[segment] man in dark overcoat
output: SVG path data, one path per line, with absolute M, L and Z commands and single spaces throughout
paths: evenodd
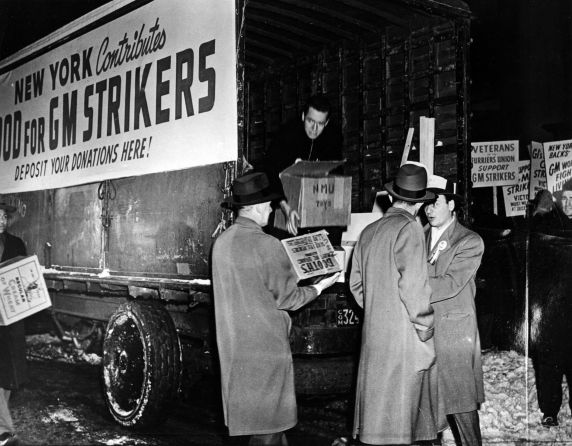
M 455 214 L 455 207 L 462 202 L 462 197 L 454 192 L 454 184 L 442 177 L 433 175 L 429 178 L 428 189 L 436 194 L 436 200 L 425 205 L 425 211 L 428 221 L 425 231 L 427 245 L 429 281 L 432 291 L 431 303 L 435 314 L 435 347 L 437 359 L 439 420 L 447 420 L 452 430 L 457 443 L 461 445 L 482 445 L 478 413 L 479 405 L 484 402 L 484 391 L 480 341 L 477 323 L 475 300 L 475 275 L 480 265 L 484 250 L 484 243 L 480 236 L 459 223 Z
M 221 370 L 221 386 L 225 421 L 231 436 L 250 436 L 249 445 L 286 446 L 287 442 L 284 432 L 297 424 L 297 411 L 295 397 L 293 363 L 289 340 L 291 321 L 288 311 L 300 308 L 314 299 L 337 280 L 338 274 L 323 279 L 313 285 L 298 287 L 296 275 L 284 248 L 278 239 L 263 232 L 263 227 L 267 225 L 271 209 L 270 201 L 278 196 L 269 188 L 269 181 L 264 173 L 251 173 L 238 178 L 233 182 L 233 194 L 224 204 L 239 208 L 235 223 L 218 237 L 213 247 L 212 266 L 217 343 Z
M 434 198 L 433 193 L 426 191 L 427 173 L 423 165 L 405 164 L 399 168 L 395 181 L 383 186 L 393 198 L 393 203 L 384 216 L 364 229 L 354 249 L 350 277 L 350 288 L 357 302 L 364 310 L 361 348 L 357 383 L 353 435 L 365 444 L 411 444 L 417 441 L 432 440 L 438 436 L 435 421 L 436 387 L 434 366 L 436 357 L 433 342 L 433 311 L 430 304 L 431 290 L 429 286 L 423 229 L 415 217 L 423 203 Z
M 541 424 L 547 428 L 559 426 L 558 416 L 563 402 L 563 390 L 562 383 L 565 376 L 567 383 L 572 383 L 572 341 L 569 334 L 572 303 L 570 297 L 571 282 L 567 260 L 568 254 L 563 259 L 558 256 L 568 248 L 566 243 L 544 240 L 534 242 L 531 259 L 530 301 L 532 318 L 531 326 L 536 327 L 531 332 L 530 352 L 535 372 L 535 382 L 538 398 L 538 405 L 542 413 Z M 565 182 L 556 203 L 548 190 L 541 190 L 535 198 L 531 230 L 538 233 L 568 237 L 567 231 L 572 231 L 572 179 Z M 568 384 L 568 403 L 572 411 L 572 385 Z M 545 259 L 542 253 L 546 253 L 559 260 Z
M 19 444 L 19 438 L 15 435 L 13 421 L 9 409 L 8 402 L 12 391 L 17 389 L 25 382 L 27 377 L 25 335 L 24 321 L 19 321 L 7 326 L 0 326 L 0 446 L 13 446 Z M 10 214 L 14 213 L 16 208 L 5 203 L 0 203 L 0 258 L 2 262 L 18 256 L 26 256 L 26 248 L 24 242 L 19 238 L 7 232 Z

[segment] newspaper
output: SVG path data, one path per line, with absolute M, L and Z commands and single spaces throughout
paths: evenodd
M 299 280 L 307 279 L 313 277 L 337 272 L 343 269 L 339 264 L 336 258 L 335 252 L 327 236 L 327 230 L 321 230 L 316 232 L 282 240 L 282 243 L 293 266 Z

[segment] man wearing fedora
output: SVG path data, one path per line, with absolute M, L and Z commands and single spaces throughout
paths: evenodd
M 393 204 L 381 218 L 364 229 L 354 249 L 350 275 L 350 288 L 357 302 L 364 310 L 360 360 L 357 382 L 353 436 L 364 443 L 375 445 L 386 444 L 408 444 L 435 439 L 437 435 L 433 406 L 436 401 L 436 385 L 431 385 L 436 378 L 434 373 L 435 355 L 433 340 L 433 311 L 430 304 L 431 290 L 429 286 L 423 230 L 415 218 L 423 203 L 434 199 L 434 193 L 426 191 L 427 173 L 423 165 L 405 164 L 399 168 L 395 181 L 383 186 L 393 198 Z
M 479 235 L 460 224 L 457 220 L 455 213 L 456 206 L 462 203 L 462 197 L 455 193 L 453 183 L 445 178 L 433 175 L 429 179 L 428 190 L 435 193 L 437 199 L 425 205 L 425 213 L 429 223 L 425 229 L 428 256 L 427 261 L 430 286 L 432 290 L 431 302 L 435 317 L 435 348 L 437 357 L 438 385 L 438 406 L 439 420 L 443 422 L 446 417 L 458 445 L 482 445 L 478 413 L 479 405 L 484 402 L 484 391 L 480 341 L 477 323 L 475 303 L 475 276 L 484 251 L 484 243 Z
M 26 361 L 25 330 L 23 320 L 7 326 L 0 326 L 0 446 L 14 446 L 20 444 L 19 439 L 15 434 L 14 427 L 8 404 L 11 392 L 19 388 L 27 378 Z M 16 208 L 5 203 L 0 203 L 0 261 L 3 262 L 12 258 L 26 255 L 26 248 L 23 241 L 7 232 L 9 215 L 15 212 Z
M 338 275 L 325 278 L 313 285 L 298 288 L 296 276 L 281 242 L 274 237 L 264 233 L 262 228 L 267 225 L 271 209 L 271 201 L 280 196 L 270 189 L 268 179 L 264 173 L 251 173 L 236 179 L 233 184 L 233 194 L 222 205 L 237 208 L 238 215 L 233 225 L 220 235 L 213 247 L 212 266 L 217 343 L 221 370 L 221 384 L 225 422 L 231 436 L 250 436 L 249 445 L 288 445 L 284 432 L 297 424 L 297 411 L 295 398 L 293 364 L 289 341 L 291 321 L 287 311 L 297 309 L 313 300 L 325 289 L 337 280 Z

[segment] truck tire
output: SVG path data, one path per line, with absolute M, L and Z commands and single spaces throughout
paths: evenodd
M 182 363 L 180 343 L 174 324 L 167 310 L 157 302 L 149 301 L 131 301 L 121 305 L 108 321 L 103 344 L 103 374 L 104 396 L 109 411 L 116 422 L 125 427 L 140 428 L 156 425 L 164 421 L 173 405 L 180 388 Z

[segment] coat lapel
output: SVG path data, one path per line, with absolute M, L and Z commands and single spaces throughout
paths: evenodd
M 452 255 L 453 250 L 452 248 L 456 242 L 455 231 L 457 222 L 456 218 L 440 237 L 439 239 L 432 249 L 430 249 L 431 241 L 431 227 L 428 228 L 426 237 L 428 257 L 428 263 L 434 267 L 437 275 L 446 270 L 452 258 L 451 253 Z

